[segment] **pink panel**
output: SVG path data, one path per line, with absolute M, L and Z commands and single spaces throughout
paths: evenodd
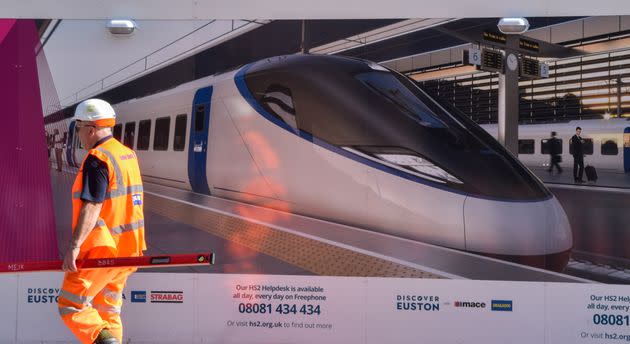
M 1 45 L 3 41 L 16 21 L 15 19 L 0 19 L 0 43 Z
M 0 136 L 0 262 L 12 262 L 54 259 L 58 258 L 55 224 L 48 164 L 35 53 L 39 40 L 34 21 L 30 20 L 14 20 L 10 25 L 8 20 L 0 20 L 0 118 L 3 130 Z

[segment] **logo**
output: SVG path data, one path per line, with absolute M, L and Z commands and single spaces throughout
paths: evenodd
M 134 194 L 132 195 L 133 205 L 142 205 L 142 195 L 140 194 Z
M 454 307 L 463 308 L 486 308 L 486 304 L 485 302 L 467 301 L 455 301 L 454 303 Z
M 133 159 L 135 158 L 135 154 L 134 153 L 130 153 L 130 154 L 121 155 L 120 158 L 122 160 L 128 160 Z
M 184 296 L 183 291 L 151 291 L 150 298 L 150 303 L 184 303 Z
M 7 269 L 11 271 L 21 271 L 25 269 L 24 264 L 19 264 L 19 263 L 17 264 L 9 264 L 7 265 Z
M 146 303 L 146 291 L 131 291 L 131 302 L 134 303 Z
M 491 310 L 494 311 L 513 311 L 513 304 L 512 300 L 492 300 L 491 303 Z
M 400 311 L 439 311 L 439 296 L 412 295 L 396 295 L 396 309 Z
M 27 288 L 27 303 L 57 303 L 60 290 L 59 288 Z

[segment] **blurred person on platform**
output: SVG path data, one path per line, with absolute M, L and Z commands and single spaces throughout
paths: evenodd
M 62 170 L 62 163 L 63 163 L 62 159 L 64 144 L 66 135 L 65 133 L 63 137 L 60 137 L 60 134 L 58 129 L 54 129 L 53 138 L 53 143 L 56 160 L 57 166 L 57 171 L 61 172 Z
M 584 183 L 583 177 L 584 167 L 584 141 L 581 136 L 582 131 L 581 127 L 576 127 L 575 135 L 571 138 L 570 142 L 572 149 L 572 153 L 574 160 L 573 174 L 575 183 Z
M 551 137 L 548 141 L 549 152 L 550 156 L 550 163 L 548 171 L 550 173 L 552 173 L 555 166 L 557 170 L 560 175 L 563 171 L 559 164 L 562 161 L 561 156 L 561 141 L 556 137 L 557 133 L 554 131 L 551 132 Z

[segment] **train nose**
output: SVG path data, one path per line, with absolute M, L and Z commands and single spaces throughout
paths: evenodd
M 498 201 L 468 197 L 465 202 L 464 211 L 466 250 L 494 257 L 528 265 L 556 271 L 562 271 L 568 262 L 573 242 L 569 221 L 561 205 L 555 197 L 546 200 L 536 201 Z

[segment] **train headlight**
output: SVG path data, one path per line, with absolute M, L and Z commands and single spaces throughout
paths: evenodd
M 464 184 L 461 180 L 447 172 L 443 169 L 430 161 L 414 152 L 407 149 L 401 148 L 373 147 L 366 146 L 354 147 L 350 147 L 344 146 L 343 149 L 386 166 L 417 176 L 421 178 L 441 183 L 452 182 L 450 183 Z
M 462 181 L 442 169 L 426 159 L 414 155 L 398 154 L 374 154 L 378 157 L 386 161 L 396 165 L 409 168 L 417 171 L 423 174 L 435 177 L 443 181 L 448 181 L 454 183 L 462 184 Z

